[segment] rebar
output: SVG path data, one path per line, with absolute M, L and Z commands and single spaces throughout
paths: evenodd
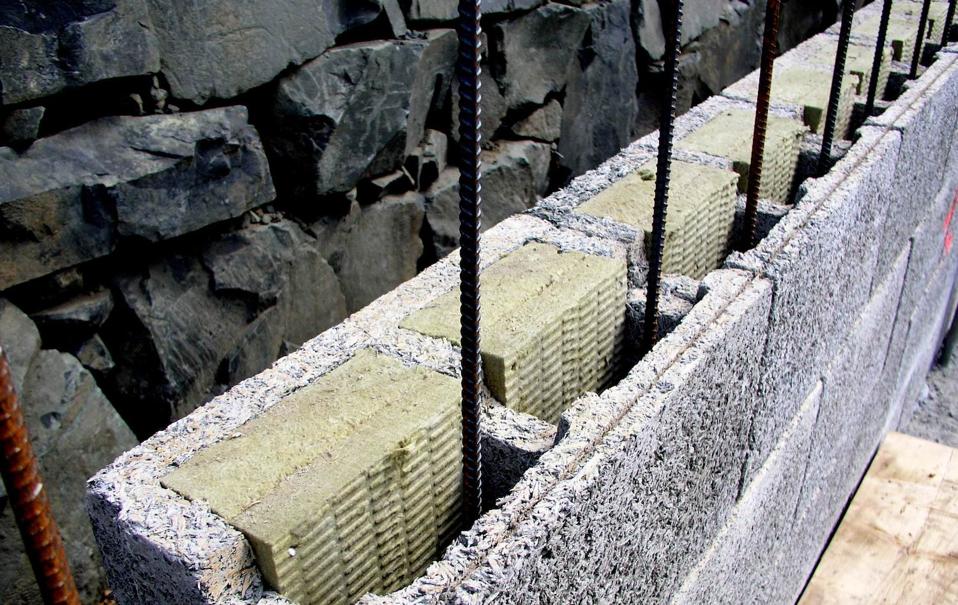
M 924 0 L 922 7 L 919 25 L 909 77 L 911 79 L 917 78 L 919 66 L 922 58 L 927 25 L 930 11 L 931 0 Z
M 49 501 L 39 473 L 38 465 L 30 443 L 22 412 L 13 385 L 9 366 L 4 351 L 0 347 L 0 456 L 0 469 L 10 505 L 24 544 L 25 550 L 38 583 L 43 601 L 48 605 L 79 605 L 80 602 L 59 531 L 51 513 Z
M 956 11 L 956 7 L 958 7 L 958 0 L 950 0 L 943 29 L 941 44 L 943 47 L 948 45 L 951 39 L 951 31 L 955 16 Z
M 459 18 L 457 23 L 458 49 L 456 72 L 459 84 L 459 124 L 460 142 L 459 146 L 460 244 L 460 275 L 462 423 L 463 491 L 463 512 L 468 523 L 474 520 L 481 514 L 482 496 L 480 420 L 483 376 L 482 371 L 480 341 L 480 282 L 481 172 L 481 93 L 481 0 L 460 0 L 458 6 Z
M 884 0 L 875 52 L 870 73 L 869 86 L 865 110 L 866 119 L 873 115 L 876 98 L 878 93 L 879 75 L 884 56 L 893 0 Z
M 643 339 L 644 350 L 649 351 L 657 341 L 658 333 L 658 308 L 669 193 L 676 104 L 678 85 L 677 62 L 680 49 L 683 14 L 683 0 L 674 0 L 670 3 L 672 9 L 670 35 L 665 62 L 665 79 L 669 88 L 661 100 L 659 140 L 650 257 L 648 276 Z
M 781 7 L 781 0 L 769 0 L 766 10 L 759 83 L 756 102 L 756 111 L 746 197 L 746 204 L 744 217 L 743 240 L 742 249 L 752 248 L 756 243 L 757 237 L 758 204 L 762 175 L 768 117 L 770 106 L 774 64 L 777 53 L 777 44 Z
M 830 166 L 832 149 L 835 138 L 842 91 L 845 75 L 847 57 L 851 34 L 852 24 L 856 7 L 856 0 L 844 0 L 839 39 L 833 69 L 833 74 L 821 149 L 819 160 L 819 174 L 821 175 L 827 172 Z M 871 80 L 877 79 L 877 72 L 873 71 Z

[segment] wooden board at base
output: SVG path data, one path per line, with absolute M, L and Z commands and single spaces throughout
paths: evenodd
M 799 602 L 803 605 L 864 603 L 871 604 L 906 603 L 910 605 L 958 603 L 958 450 L 898 433 L 890 433 L 882 444 Z

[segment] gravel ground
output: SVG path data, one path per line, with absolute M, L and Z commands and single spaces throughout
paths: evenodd
M 904 430 L 906 433 L 953 447 L 958 447 L 958 355 L 954 355 L 949 364 L 935 367 L 928 375 L 926 388 L 919 399 L 918 407 L 913 417 Z

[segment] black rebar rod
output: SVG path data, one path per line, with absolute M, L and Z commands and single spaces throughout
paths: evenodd
M 866 102 L 865 115 L 866 119 L 873 115 L 875 103 L 878 94 L 879 74 L 884 56 L 893 0 L 884 0 L 875 51 L 870 74 L 868 94 Z
M 950 32 L 955 17 L 956 9 L 958 6 L 958 0 L 950 0 L 946 16 L 941 41 L 941 46 L 946 46 L 949 44 L 951 35 Z
M 483 377 L 480 344 L 480 237 L 481 215 L 481 112 L 480 108 L 481 44 L 481 0 L 460 0 L 458 6 L 459 17 L 457 22 L 458 50 L 456 69 L 459 86 L 459 124 L 460 257 L 461 367 L 462 407 L 463 511 L 467 523 L 474 521 L 481 514 L 482 496 L 480 421 Z
M 652 349 L 658 338 L 658 310 L 668 202 L 671 170 L 671 164 L 678 84 L 677 61 L 680 50 L 683 13 L 683 0 L 672 0 L 667 6 L 671 5 L 670 34 L 665 62 L 665 78 L 668 88 L 664 93 L 661 100 L 659 138 L 650 258 L 648 275 L 643 340 L 643 347 L 646 352 Z
M 756 101 L 756 113 L 753 132 L 752 146 L 746 196 L 742 249 L 752 248 L 756 243 L 757 231 L 758 203 L 762 177 L 764 154 L 768 117 L 770 106 L 774 64 L 777 53 L 777 44 L 781 7 L 781 0 L 769 0 L 767 4 L 764 29 L 759 84 Z
M 918 32 L 916 40 L 909 78 L 913 79 L 917 78 L 919 66 L 922 58 L 927 25 L 931 4 L 931 0 L 923 0 Z
M 826 173 L 830 166 L 832 149 L 835 139 L 841 100 L 842 90 L 844 83 L 848 50 L 850 42 L 852 24 L 856 7 L 856 0 L 844 0 L 839 39 L 833 69 L 833 74 L 828 104 L 822 144 L 819 160 L 818 171 L 820 175 Z M 844 132 L 839 136 L 844 136 Z

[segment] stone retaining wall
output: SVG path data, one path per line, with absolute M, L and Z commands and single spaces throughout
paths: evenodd
M 418 581 L 390 596 L 366 596 L 363 603 L 502 602 L 702 602 L 792 602 L 799 595 L 833 527 L 885 431 L 906 420 L 953 311 L 958 252 L 953 245 L 958 187 L 958 52 L 952 45 L 878 117 L 869 119 L 828 175 L 802 181 L 793 207 L 765 204 L 767 232 L 756 249 L 733 255 L 698 284 L 681 321 L 615 385 L 600 394 L 586 394 L 561 416 L 554 441 L 539 421 L 494 405 L 487 411 L 483 437 L 495 454 L 483 468 L 499 499 Z M 264 588 L 247 541 L 200 502 L 190 502 L 160 485 L 160 478 L 204 448 L 231 436 L 242 424 L 365 348 L 456 376 L 456 347 L 400 328 L 401 321 L 456 286 L 456 252 L 279 361 L 116 460 L 90 481 L 88 505 L 114 590 L 122 602 L 285 603 Z M 641 236 L 603 219 L 589 220 L 571 211 L 649 160 L 658 136 L 652 133 L 526 212 L 489 229 L 483 241 L 485 267 L 529 241 L 547 242 L 559 248 L 630 259 L 630 286 L 637 295 L 644 281 Z M 728 108 L 749 106 L 745 100 L 717 96 L 678 119 L 679 136 Z M 683 159 L 714 164 L 721 159 L 692 154 Z M 801 107 L 777 106 L 782 115 L 803 115 Z

